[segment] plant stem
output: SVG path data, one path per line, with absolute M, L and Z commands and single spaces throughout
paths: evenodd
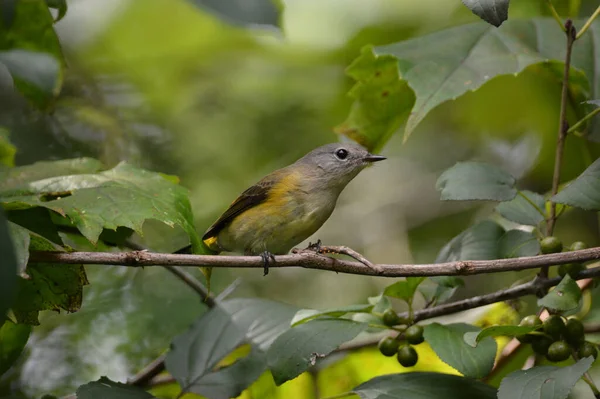
M 546 0 L 546 4 L 547 3 L 549 8 L 552 15 L 559 25 L 562 31 L 566 31 L 566 29 L 562 22 L 562 21 L 558 13 L 554 7 L 551 1 L 552 0 Z
M 567 134 L 571 134 L 575 132 L 578 128 L 591 118 L 600 113 L 600 107 L 596 108 L 581 119 L 572 126 L 567 130 Z
M 562 85 L 559 122 L 558 137 L 556 148 L 552 188 L 551 195 L 553 196 L 557 194 L 560 182 L 560 176 L 562 165 L 565 140 L 569 128 L 566 119 L 566 115 L 568 95 L 568 87 L 572 48 L 576 35 L 576 31 L 574 26 L 572 20 L 568 19 L 565 24 L 566 34 L 567 38 L 565 62 Z M 546 230 L 547 236 L 552 236 L 556 219 L 556 203 L 551 202 L 550 214 L 547 221 Z M 540 276 L 544 278 L 548 278 L 548 266 L 544 266 L 541 270 Z
M 586 22 L 579 32 L 576 36 L 575 38 L 578 39 L 588 30 L 595 19 L 596 18 L 600 15 L 600 6 L 598 6 L 598 7 Z

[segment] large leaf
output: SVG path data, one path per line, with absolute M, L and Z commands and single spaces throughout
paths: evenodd
M 591 356 L 580 360 L 573 365 L 566 367 L 544 366 L 531 368 L 527 370 L 519 370 L 510 374 L 502 380 L 498 392 L 498 399 L 531 399 L 535 398 L 544 399 L 566 399 L 575 384 L 590 367 L 594 360 Z
M 3 212 L 0 208 L 0 253 L 2 254 L 0 257 L 0 321 L 4 319 L 7 311 L 12 305 L 16 293 L 15 286 L 17 277 L 18 265 L 15 248 L 10 234 L 9 227 Z
M 446 170 L 438 179 L 436 185 L 437 190 L 441 191 L 441 200 L 483 200 L 506 201 L 512 200 L 515 196 L 517 192 L 515 187 L 516 179 L 508 173 L 493 165 L 476 162 L 461 162 Z
M 471 10 L 476 15 L 485 21 L 497 27 L 499 27 L 508 17 L 509 0 L 462 0 L 463 4 Z
M 112 381 L 105 377 L 101 377 L 98 381 L 91 382 L 81 386 L 77 389 L 76 394 L 77 399 L 104 399 L 108 398 L 115 399 L 151 399 L 155 397 L 138 387 Z
M 233 322 L 241 331 L 245 332 L 246 339 L 255 345 L 260 351 L 266 351 L 276 338 L 289 329 L 293 318 L 298 310 L 296 307 L 287 304 L 256 298 L 237 298 L 222 302 L 220 306 L 223 310 L 229 314 Z
M 477 347 L 472 347 L 464 341 L 464 334 L 481 330 L 477 327 L 463 323 L 443 325 L 437 323 L 433 323 L 425 326 L 424 336 L 427 341 L 440 359 L 460 372 L 467 377 L 482 378 L 489 374 L 493 367 L 496 353 L 496 343 L 493 339 L 489 338 L 482 340 Z
M 523 191 L 512 200 L 507 202 L 503 202 L 496 207 L 496 211 L 505 218 L 509 220 L 520 224 L 536 226 L 545 220 L 544 210 L 545 208 L 545 201 L 543 196 L 534 192 L 527 191 Z
M 514 229 L 506 232 L 500 239 L 498 244 L 501 258 L 512 258 L 530 256 L 534 256 L 540 253 L 540 245 L 538 239 L 530 232 Z
M 392 374 L 376 377 L 351 390 L 363 399 L 438 399 L 442 398 L 449 399 L 496 399 L 496 389 L 481 382 L 471 379 L 453 375 L 429 372 L 415 372 L 411 373 Z
M 551 198 L 552 201 L 588 210 L 600 210 L 600 157 L 591 165 L 578 177 L 557 194 Z
M 122 162 L 113 169 L 95 174 L 80 174 L 51 177 L 39 180 L 17 179 L 17 182 L 0 191 L 0 199 L 6 208 L 21 208 L 29 206 L 38 206 L 45 207 L 69 218 L 72 222 L 89 241 L 95 244 L 104 229 L 115 230 L 119 227 L 127 227 L 141 234 L 143 223 L 148 219 L 158 220 L 170 226 L 178 225 L 188 234 L 194 246 L 194 253 L 202 253 L 204 247 L 193 225 L 193 217 L 186 189 L 174 183 L 175 178 L 137 168 Z M 22 177 L 18 167 L 13 173 Z
M 500 254 L 499 247 L 499 240 L 505 233 L 504 229 L 496 223 L 491 221 L 483 221 L 467 229 L 455 237 L 441 249 L 436 259 L 436 263 L 464 260 L 475 260 L 498 259 Z
M 528 67 L 536 64 L 548 67 L 554 77 L 562 69 L 546 62 L 550 60 L 563 60 L 566 40 L 563 32 L 557 28 L 556 21 L 550 18 L 537 18 L 530 20 L 509 20 L 500 28 L 495 28 L 483 23 L 477 23 L 455 27 L 401 42 L 374 48 L 372 54 L 364 53 L 354 62 L 361 65 L 362 70 L 369 71 L 371 75 L 358 77 L 357 87 L 362 84 L 364 90 L 357 97 L 355 102 L 361 109 L 362 118 L 352 131 L 353 137 L 389 137 L 388 131 L 399 123 L 392 115 L 405 115 L 410 111 L 405 130 L 405 140 L 430 111 L 439 105 L 476 89 L 496 76 L 518 74 Z M 591 88 L 591 98 L 597 98 L 600 91 L 600 70 L 594 44 L 600 40 L 600 23 L 596 20 L 586 35 L 579 39 L 573 51 L 573 65 L 571 81 L 585 82 L 585 76 L 595 84 Z M 398 60 L 399 81 L 408 83 L 408 87 L 392 81 L 389 87 L 398 88 L 397 98 L 404 99 L 396 109 L 382 108 L 383 112 L 376 110 L 378 103 L 367 100 L 382 91 L 378 86 L 369 91 L 364 81 L 374 77 L 375 65 L 381 57 L 391 64 L 394 58 Z M 407 100 L 412 95 L 406 91 L 413 91 L 416 98 L 413 108 Z M 591 135 L 600 130 L 600 124 L 596 122 Z M 369 118 L 369 114 L 376 114 L 378 118 Z M 559 84 L 559 78 L 554 83 Z
M 245 333 L 237 327 L 228 313 L 218 306 L 213 308 L 193 324 L 189 330 L 174 338 L 170 350 L 165 359 L 166 368 L 179 383 L 183 392 L 191 392 L 202 394 L 206 386 L 202 380 L 212 373 L 215 366 L 233 350 L 245 340 Z
M 53 27 L 53 20 L 45 0 L 18 0 L 10 21 L 0 21 L 0 28 L 3 32 L 0 36 L 0 68 L 5 68 L 11 73 L 16 87 L 30 101 L 40 107 L 46 108 L 58 93 L 62 84 L 63 77 L 64 61 L 59 42 Z
M 10 368 L 18 358 L 23 350 L 28 340 L 31 330 L 31 326 L 27 325 L 15 324 L 9 320 L 3 320 L 3 324 L 0 327 L 0 376 Z
M 324 357 L 343 343 L 354 338 L 369 326 L 365 323 L 358 323 L 344 319 L 316 319 L 300 325 L 289 330 L 277 338 L 267 352 L 267 361 L 275 382 L 278 385 L 296 377 L 310 367 L 316 364 L 319 359 Z
M 554 310 L 565 311 L 576 308 L 579 304 L 582 294 L 581 290 L 575 281 L 567 273 L 559 284 L 543 297 L 538 300 L 538 306 L 543 306 Z

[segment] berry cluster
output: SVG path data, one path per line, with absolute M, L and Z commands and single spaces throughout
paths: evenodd
M 405 367 L 413 367 L 418 361 L 418 355 L 413 346 L 424 342 L 424 330 L 422 326 L 414 324 L 405 329 L 403 332 L 399 332 L 395 338 L 390 336 L 385 337 L 380 340 L 378 347 L 382 355 L 390 357 L 396 355 L 399 363 Z M 408 324 L 408 321 L 402 319 L 391 309 L 387 309 L 383 314 L 382 320 L 386 326 L 391 327 L 403 324 Z

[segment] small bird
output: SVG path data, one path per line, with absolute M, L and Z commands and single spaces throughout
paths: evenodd
M 268 264 L 273 255 L 287 254 L 292 248 L 316 232 L 332 214 L 339 196 L 348 183 L 363 169 L 373 163 L 387 158 L 372 154 L 355 144 L 332 143 L 316 148 L 292 164 L 271 173 L 243 192 L 208 229 L 201 239 L 211 250 L 243 253 L 247 255 L 261 255 L 265 265 L 265 276 L 268 272 Z

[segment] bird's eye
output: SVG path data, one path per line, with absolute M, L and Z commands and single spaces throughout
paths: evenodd
M 346 159 L 349 153 L 347 153 L 349 152 L 345 149 L 342 148 L 335 151 L 335 155 L 338 159 L 342 160 Z

